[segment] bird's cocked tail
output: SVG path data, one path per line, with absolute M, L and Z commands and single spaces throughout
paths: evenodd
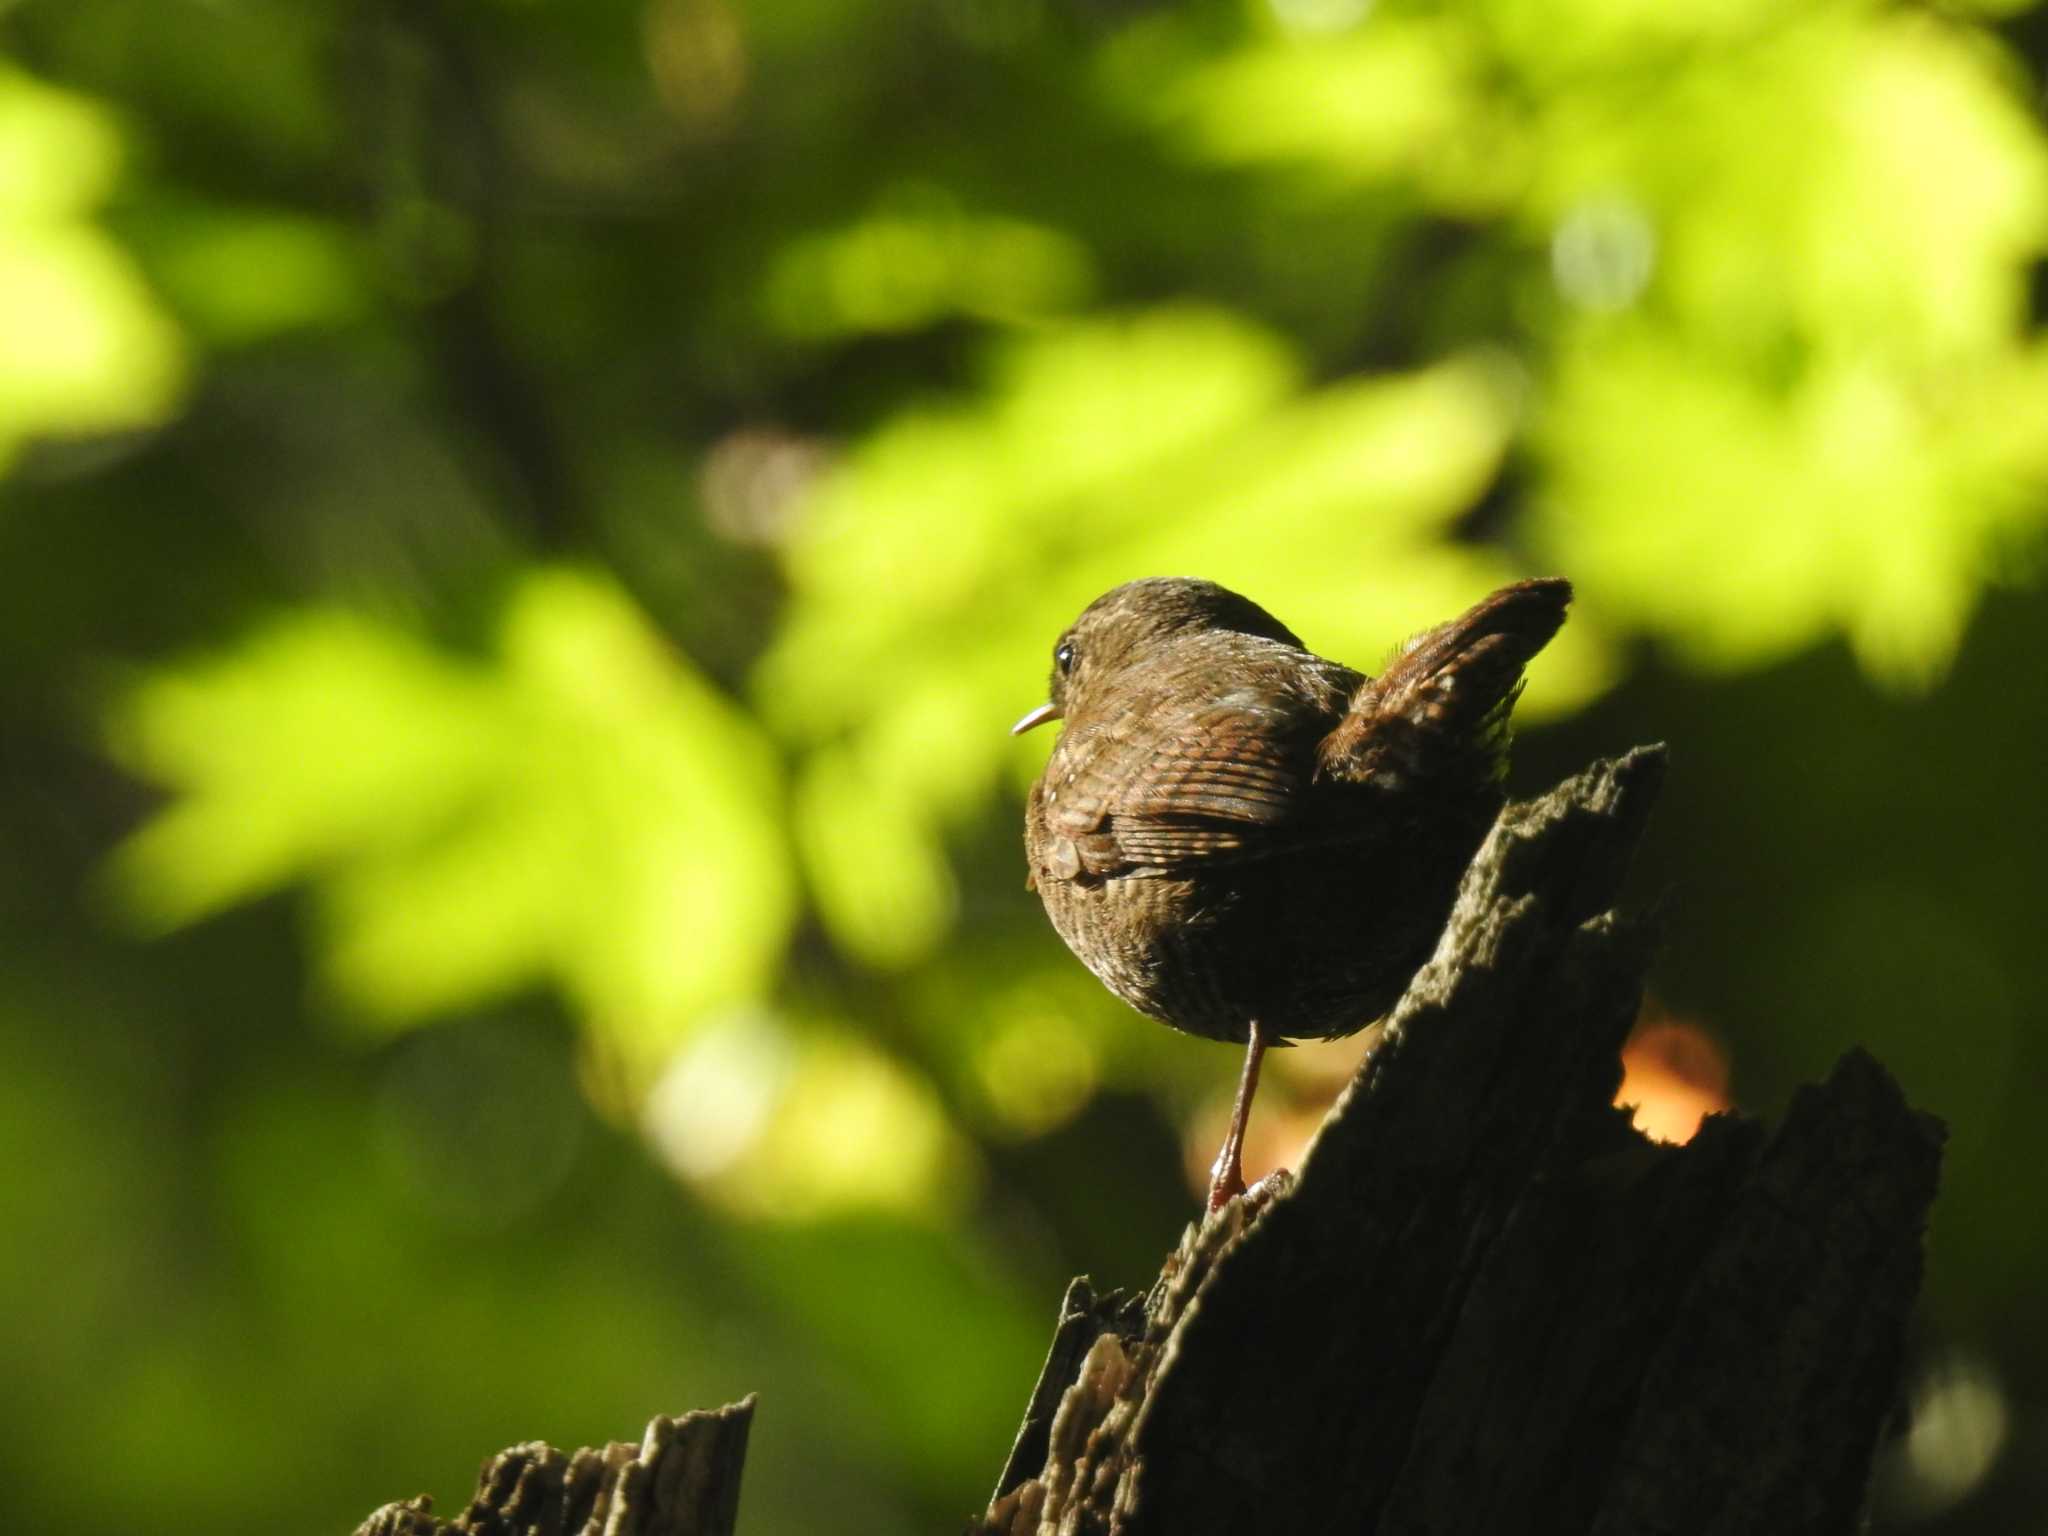
M 1319 772 L 1333 778 L 1396 785 L 1415 777 L 1498 779 L 1505 769 L 1508 715 L 1521 688 L 1524 667 L 1561 627 L 1572 596 L 1571 584 L 1560 577 L 1527 580 L 1499 589 L 1460 616 L 1408 640 L 1379 676 L 1361 686 L 1345 718 L 1318 747 Z

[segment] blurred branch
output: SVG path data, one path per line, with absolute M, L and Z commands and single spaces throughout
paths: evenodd
M 500 474 L 499 498 L 518 514 L 536 548 L 551 554 L 575 547 L 586 526 L 575 477 L 542 375 L 523 353 L 513 332 L 506 290 L 506 255 L 521 170 L 503 129 L 491 72 L 477 54 L 479 41 L 441 4 L 387 4 L 365 14 L 381 66 L 369 73 L 384 87 L 362 106 L 373 140 L 383 146 L 377 189 L 383 221 L 420 248 L 412 253 L 427 293 L 418 299 L 425 359 L 430 363 L 444 400 Z M 455 225 L 447 229 L 427 214 L 436 208 L 452 211 Z M 437 239 L 461 249 L 436 250 Z M 409 48 L 409 68 L 396 55 Z
M 483 1467 L 476 1494 L 463 1514 L 446 1523 L 433 1517 L 428 1495 L 382 1507 L 359 1527 L 355 1536 L 552 1536 L 731 1536 L 736 1522 L 740 1481 L 755 1399 L 751 1396 L 721 1409 L 652 1419 L 639 1446 L 621 1442 L 567 1456 L 542 1442 L 530 1442 L 499 1453 Z
M 1391 1019 L 1385 1040 L 1331 1114 L 1292 1184 L 1232 1205 L 1188 1233 L 1143 1301 L 1076 1284 L 982 1533 L 1419 1531 L 1846 1532 L 1859 1528 L 1874 1448 L 1895 1396 L 1904 1324 L 1920 1281 L 1922 1232 L 1937 1181 L 1942 1126 L 1908 1108 L 1882 1067 L 1853 1052 L 1821 1087 L 1802 1090 L 1775 1136 L 1737 1116 L 1715 1117 L 1683 1148 L 1647 1142 L 1614 1107 L 1618 1050 L 1635 1016 L 1651 936 L 1613 907 L 1663 772 L 1660 749 L 1611 760 L 1504 814 L 1467 876 L 1443 943 Z

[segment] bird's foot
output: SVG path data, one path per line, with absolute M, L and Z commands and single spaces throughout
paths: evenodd
M 1243 1179 L 1241 1165 L 1234 1164 L 1226 1170 L 1220 1161 L 1212 1173 L 1212 1181 L 1206 1209 L 1212 1214 L 1222 1209 L 1234 1199 L 1242 1199 L 1249 1214 L 1290 1190 L 1295 1178 L 1286 1168 L 1277 1168 L 1247 1187 Z
M 1255 1018 L 1247 1025 L 1247 1050 L 1227 1134 L 1213 1168 L 1207 1208 L 1211 1214 L 1221 1209 L 1233 1198 L 1247 1193 L 1242 1171 L 1242 1156 L 1250 1105 L 1258 1084 L 1261 1062 L 1270 1041 L 1265 1030 Z
M 1230 1200 L 1247 1193 L 1240 1166 L 1233 1162 L 1227 1169 L 1220 1160 L 1212 1170 L 1212 1180 L 1207 1199 L 1207 1211 L 1212 1214 L 1222 1209 Z

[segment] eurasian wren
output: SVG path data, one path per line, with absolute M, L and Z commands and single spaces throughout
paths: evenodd
M 1192 1034 L 1248 1045 L 1231 1128 L 1213 1173 L 1211 1210 L 1243 1190 L 1241 1142 L 1263 1052 L 1272 1040 L 1347 1036 L 1384 1015 L 1430 952 L 1445 922 L 1461 875 L 1502 804 L 1509 716 L 1527 662 L 1561 626 L 1572 590 L 1562 578 L 1508 585 L 1454 619 L 1407 641 L 1377 678 L 1315 655 L 1258 604 L 1206 580 L 1152 578 L 1124 584 L 1091 603 L 1055 645 L 1050 701 L 1016 723 L 1016 733 L 1057 718 L 1066 725 L 1028 799 L 1024 836 L 1031 876 L 1059 936 L 1109 989 L 1141 1012 Z

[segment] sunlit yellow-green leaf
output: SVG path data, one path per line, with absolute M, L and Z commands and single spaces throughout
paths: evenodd
M 368 308 L 369 290 L 362 257 L 339 228 L 321 220 L 276 210 L 197 210 L 164 219 L 153 269 L 172 303 L 203 340 L 221 346 L 244 345 L 302 327 L 332 324 L 356 318 Z
M 1756 665 L 1837 629 L 1847 632 L 1873 673 L 1897 681 L 1925 681 L 1951 656 L 1995 548 L 2043 520 L 2042 491 L 2048 484 L 2048 443 L 2010 424 L 2048 419 L 2048 372 L 2036 361 L 1969 379 L 1909 381 L 1876 364 L 1813 367 L 1797 387 L 1781 393 L 1738 371 L 1715 368 L 1662 333 L 1623 325 L 1586 344 L 1565 360 L 1548 437 L 1556 471 L 1536 526 L 1550 548 L 1570 555 L 1583 591 L 1621 617 L 1671 638 L 1690 656 L 1715 666 Z
M 1746 0 L 1674 8 L 1630 0 L 1569 0 L 1544 10 L 1503 3 L 1426 16 L 1368 13 L 1343 31 L 1248 34 L 1228 47 L 1198 45 L 1193 25 L 1163 20 L 1107 54 L 1110 97 L 1184 155 L 1301 179 L 1331 199 L 1388 186 L 1467 217 L 1489 217 L 1548 265 L 1554 315 L 1528 310 L 1552 352 L 1531 354 L 1546 476 L 1535 498 L 1539 544 L 1585 583 L 1587 606 L 1671 637 L 1685 654 L 1727 665 L 1752 663 L 1845 632 L 1873 674 L 1924 681 L 1952 654 L 1985 576 L 2014 534 L 2036 527 L 2043 435 L 1987 426 L 1988 401 L 2037 421 L 2031 366 L 2021 363 L 2030 273 L 2048 246 L 2048 150 L 2015 68 L 1977 30 L 1933 14 L 1862 5 L 1803 8 Z
M 379 1016 L 407 1020 L 537 981 L 558 984 L 629 1066 L 651 1067 L 697 1014 L 766 992 L 791 914 L 787 851 L 775 824 L 776 768 L 749 725 L 663 643 L 613 584 L 580 571 L 537 570 L 520 581 L 506 600 L 490 654 L 464 657 L 365 614 L 323 609 L 284 617 L 229 654 L 152 674 L 124 698 L 113 719 L 113 740 L 128 763 L 173 790 L 172 803 L 121 850 L 114 873 L 129 910 L 153 927 L 175 925 L 293 880 L 314 884 L 326 971 L 343 993 Z
M 118 170 L 121 142 L 109 119 L 90 102 L 0 65 L 0 338 L 0 467 L 29 438 L 147 425 L 162 419 L 175 403 L 183 381 L 182 344 L 127 257 L 88 217 Z
M 1087 297 L 1094 280 L 1085 247 L 1057 230 L 1022 220 L 969 212 L 937 187 L 905 187 L 892 192 L 874 212 L 848 226 L 798 239 L 781 252 L 768 272 L 762 299 L 772 324 L 789 335 L 812 338 L 914 329 L 955 313 L 995 319 L 1018 319 L 1064 311 Z
M 2026 262 L 2048 235 L 2048 153 L 1993 58 L 1977 41 L 1935 24 L 1843 8 L 1818 13 L 1729 53 L 1694 56 L 1666 70 L 1662 86 L 1648 102 L 1594 91 L 1560 96 L 1539 119 L 1542 145 L 1527 212 L 1539 228 L 1563 219 L 1588 196 L 1617 196 L 1640 202 L 1658 237 L 1658 298 L 1709 347 L 1773 355 L 1791 335 L 1922 362 L 2004 342 L 2021 316 Z
M 2048 245 L 2048 153 L 1991 57 L 1977 42 L 1932 21 L 1845 10 L 1820 13 L 1741 53 L 1689 63 L 1672 91 L 1628 128 L 1615 104 L 1564 106 L 1552 115 L 1550 174 L 1535 206 L 1560 207 L 1573 188 L 1630 186 L 1654 235 L 1656 269 L 1640 313 L 1618 320 L 1585 313 L 1565 326 L 1540 436 L 1552 472 L 1537 508 L 1537 533 L 1599 602 L 1713 666 L 1753 665 L 1834 633 L 1845 633 L 1872 674 L 1895 682 L 1924 683 L 1946 665 L 2000 549 L 2042 523 L 2048 435 L 2014 425 L 2044 420 L 2038 365 L 2019 346 L 2029 265 Z
M 1842 151 L 1816 207 L 1810 250 L 1816 285 L 1848 326 L 1896 316 L 1914 337 L 1913 356 L 1941 364 L 2006 340 L 2025 317 L 2028 265 L 2048 244 L 2048 146 L 2042 142 L 2037 113 L 2018 95 L 2018 82 L 1984 42 L 1922 16 L 1893 18 L 1868 36 L 1844 85 L 1840 114 Z
M 1227 164 L 1306 172 L 1320 177 L 1334 193 L 1361 183 L 1398 179 L 1413 181 L 1446 206 L 1470 213 L 1495 209 L 1511 196 L 1526 171 L 1525 144 L 1510 130 L 1511 118 L 1480 84 L 1478 43 L 1466 22 L 1449 16 L 1379 20 L 1339 37 L 1271 40 L 1205 59 L 1183 70 L 1121 82 L 1131 112 L 1152 122 L 1182 153 Z
M 797 793 L 794 824 L 816 899 L 835 936 L 855 955 L 872 964 L 886 966 L 918 956 L 941 935 L 953 915 L 955 891 L 929 818 L 920 812 L 914 790 L 892 785 L 884 775 L 862 772 L 843 750 L 825 749 L 809 760 Z
M 153 929 L 177 926 L 388 840 L 402 846 L 420 841 L 452 814 L 495 750 L 489 682 L 405 633 L 352 612 L 318 609 L 259 630 L 230 655 L 158 670 L 122 700 L 112 720 L 113 746 L 126 763 L 174 793 L 170 803 L 126 847 L 117 866 L 130 911 Z
M 1651 0 L 1562 0 L 1556 5 L 1532 6 L 1516 0 L 1480 0 L 1468 10 L 1501 61 L 1523 77 L 1532 97 L 1565 96 L 1590 86 L 1622 91 L 1641 82 L 1643 71 L 1665 65 L 1674 57 L 1707 56 L 1741 50 L 1775 27 L 1795 23 L 1817 8 L 1788 5 L 1782 0 L 1696 0 L 1680 7 Z
M 0 64 L 0 155 L 0 223 L 71 216 L 98 203 L 109 189 L 121 162 L 121 139 L 107 112 L 84 97 L 40 82 L 12 67 Z

